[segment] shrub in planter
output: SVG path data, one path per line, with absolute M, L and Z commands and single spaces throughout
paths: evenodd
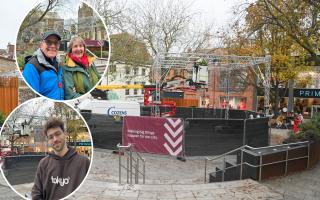
M 304 133 L 300 131 L 296 134 L 295 134 L 293 130 L 290 130 L 289 132 L 289 136 L 287 140 L 292 142 L 296 142 L 303 141 L 307 140 Z
M 315 152 L 315 156 L 319 161 L 320 159 L 320 114 L 316 114 L 308 121 L 303 124 L 301 130 L 303 137 L 310 141 L 313 141 L 312 147 L 314 154 Z
M 319 141 L 320 139 L 320 114 L 316 114 L 308 121 L 302 124 L 301 131 L 305 138 L 309 140 Z
M 317 160 L 320 160 L 320 114 L 318 114 L 314 116 L 308 121 L 307 121 L 301 125 L 300 125 L 299 129 L 300 131 L 296 134 L 291 130 L 289 133 L 289 138 L 284 141 L 283 143 L 293 143 L 306 141 L 310 141 L 311 149 L 311 153 L 310 151 L 311 157 L 311 165 L 312 165 L 316 164 Z

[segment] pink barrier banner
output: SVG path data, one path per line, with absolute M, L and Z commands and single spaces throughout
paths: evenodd
M 184 144 L 183 121 L 179 118 L 167 118 L 157 117 L 135 116 L 125 116 L 123 126 L 123 145 L 133 144 L 134 150 L 140 152 L 160 154 L 165 155 L 180 156 L 184 156 Z

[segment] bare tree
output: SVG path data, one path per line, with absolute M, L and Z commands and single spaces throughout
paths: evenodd
M 23 32 L 26 28 L 33 26 L 41 21 L 47 14 L 47 13 L 51 11 L 55 8 L 61 4 L 60 1 L 61 0 L 48 0 L 48 3 L 46 4 L 39 4 L 29 12 L 29 13 L 24 20 L 20 27 L 20 28 L 19 32 Z
M 143 39 L 146 43 L 152 54 L 155 55 L 161 52 L 179 51 L 183 51 L 189 48 L 200 48 L 204 46 L 208 38 L 210 27 L 200 25 L 195 21 L 198 14 L 194 12 L 190 9 L 191 5 L 187 4 L 182 1 L 166 1 L 146 0 L 133 4 L 133 5 L 128 14 L 128 24 L 130 28 L 138 38 Z
M 126 6 L 126 2 L 122 1 L 110 0 L 86 0 L 89 4 L 93 6 L 102 17 L 105 21 L 107 28 L 110 33 L 118 32 L 122 32 L 126 30 L 126 18 L 125 14 L 124 14 L 127 9 Z
M 22 126 L 21 122 L 19 122 L 19 118 L 21 121 L 21 113 L 23 113 L 25 109 L 25 106 L 20 106 L 22 107 L 17 108 L 7 121 L 5 125 L 6 126 L 8 127 L 8 131 L 7 135 L 9 143 L 10 143 L 11 153 L 15 152 L 14 151 L 14 146 L 15 142 L 21 138 L 30 136 L 28 135 L 22 135 L 22 134 L 21 130 Z

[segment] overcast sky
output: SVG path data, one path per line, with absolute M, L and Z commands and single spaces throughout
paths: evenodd
M 21 23 L 29 11 L 39 3 L 43 1 L 40 0 L 7 0 L 1 1 L 0 14 L 0 25 L 1 29 L 0 34 L 0 48 L 6 48 L 8 42 L 15 44 L 17 33 Z M 192 2 L 192 10 L 202 13 L 203 19 L 207 21 L 207 23 L 214 22 L 214 31 L 218 30 L 222 26 L 226 27 L 232 16 L 231 13 L 231 9 L 235 4 L 242 0 L 183 0 L 185 1 Z

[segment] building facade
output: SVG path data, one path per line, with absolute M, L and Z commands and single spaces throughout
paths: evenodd
M 78 13 L 78 35 L 84 39 L 99 40 L 105 40 L 107 37 L 107 33 L 105 28 L 102 22 L 98 16 L 94 13 L 93 9 L 88 6 L 84 3 L 83 3 L 79 6 Z
M 115 68 L 115 71 L 113 75 L 108 74 L 108 79 L 110 80 L 108 84 L 106 78 L 103 79 L 102 84 L 103 85 L 149 85 L 151 84 L 149 76 L 150 72 L 150 66 L 148 65 L 131 65 L 123 63 L 117 62 L 113 62 L 111 68 Z M 109 99 L 118 99 L 122 100 L 135 101 L 141 103 L 143 103 L 144 91 L 143 89 L 121 89 L 119 90 L 113 90 L 108 93 Z
M 151 85 L 150 75 L 152 63 L 152 59 L 150 55 L 147 50 L 146 46 L 144 42 L 139 40 L 133 36 L 127 33 L 123 33 L 110 36 L 112 43 L 111 59 L 107 74 L 103 79 L 101 84 L 104 85 Z M 135 101 L 142 103 L 143 102 L 144 90 L 142 89 L 119 89 L 108 91 L 108 99 L 115 99 Z

